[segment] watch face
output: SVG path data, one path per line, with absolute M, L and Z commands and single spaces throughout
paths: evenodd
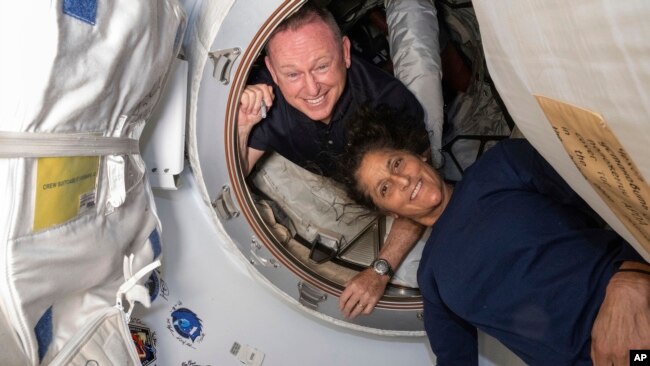
M 388 270 L 388 267 L 384 261 L 377 261 L 379 262 L 375 263 L 375 269 L 383 274 L 384 272 L 385 274 Z
M 374 269 L 379 273 L 383 275 L 383 274 L 387 274 L 389 270 L 389 266 L 387 262 L 384 260 L 377 260 L 374 264 Z

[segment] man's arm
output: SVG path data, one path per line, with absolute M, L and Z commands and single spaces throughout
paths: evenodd
M 258 160 L 263 156 L 264 152 L 263 150 L 259 150 L 249 147 L 242 147 L 242 143 L 246 143 L 248 139 L 248 136 L 242 137 L 240 132 L 239 141 L 240 145 L 241 163 L 245 176 L 248 176 Z
M 348 283 L 340 298 L 339 307 L 345 317 L 353 318 L 362 313 L 367 315 L 371 313 L 384 292 L 387 284 L 390 280 L 389 276 L 377 274 L 371 267 L 361 272 L 352 279 Z M 415 245 L 424 231 L 424 227 L 406 218 L 399 218 L 394 221 L 385 243 L 379 254 L 379 257 L 387 260 L 393 269 L 396 269 Z
M 606 290 L 605 298 L 600 308 L 592 329 L 591 358 L 595 365 L 629 365 L 629 349 L 650 349 L 650 274 L 622 271 L 616 273 L 610 280 Z M 626 261 L 621 264 L 620 269 L 638 269 L 650 272 L 650 265 L 637 262 Z
M 269 85 L 263 84 L 247 85 L 241 97 L 238 114 L 238 139 L 242 168 L 247 176 L 259 158 L 263 155 L 264 151 L 248 147 L 248 140 L 253 127 L 262 120 L 265 116 L 267 109 L 271 107 L 274 99 L 273 88 Z

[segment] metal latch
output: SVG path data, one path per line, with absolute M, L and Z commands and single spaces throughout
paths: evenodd
M 212 202 L 212 206 L 216 211 L 218 216 L 223 220 L 230 219 L 234 217 L 238 217 L 240 213 L 236 208 L 233 201 L 230 189 L 226 184 L 222 189 L 218 197 Z
M 312 244 L 310 251 L 309 258 L 313 261 L 320 264 L 330 260 L 337 256 L 340 250 L 341 244 L 344 239 L 343 235 L 334 231 L 322 228 L 319 228 L 317 236 Z
M 335 231 L 323 228 L 319 228 L 318 232 L 318 236 L 317 240 L 322 244 L 337 251 L 340 249 L 341 243 L 344 240 L 343 235 Z
M 299 295 L 299 302 L 303 305 L 313 310 L 317 310 L 320 302 L 327 300 L 327 294 L 323 292 L 311 285 L 302 281 L 298 283 Z
M 234 62 L 241 53 L 241 49 L 237 47 L 232 48 L 214 51 L 208 53 L 209 58 L 212 59 L 214 66 L 213 77 L 218 80 L 225 85 L 229 84 L 230 80 L 231 69 Z
M 281 266 L 276 259 L 272 257 L 268 258 L 268 259 L 263 257 L 261 252 L 263 248 L 262 244 L 258 243 L 254 235 L 251 241 L 251 254 L 250 263 L 254 265 L 259 264 L 265 267 L 269 267 L 278 268 Z

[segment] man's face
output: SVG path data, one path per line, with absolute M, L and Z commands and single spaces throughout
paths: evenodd
M 347 69 L 350 65 L 350 42 L 347 37 L 343 37 L 342 44 L 336 40 L 333 33 L 324 22 L 317 20 L 304 25 L 294 31 L 288 30 L 277 33 L 271 40 L 269 44 L 269 54 L 265 59 L 266 64 L 275 82 L 279 87 L 283 95 L 289 104 L 306 115 L 313 120 L 329 123 L 332 117 L 334 107 L 343 92 L 345 86 Z

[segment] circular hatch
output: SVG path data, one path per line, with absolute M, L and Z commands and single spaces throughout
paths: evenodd
M 269 154 L 249 177 L 244 177 L 239 162 L 236 119 L 239 96 L 245 87 L 249 72 L 256 63 L 269 34 L 281 21 L 301 6 L 302 1 L 278 1 L 257 2 L 236 1 L 222 19 L 221 24 L 207 51 L 207 57 L 192 60 L 190 51 L 190 94 L 188 152 L 191 165 L 206 202 L 213 207 L 215 225 L 221 226 L 241 253 L 264 279 L 292 299 L 303 309 L 317 317 L 339 325 L 375 333 L 395 335 L 423 335 L 422 302 L 418 289 L 401 284 L 391 284 L 372 314 L 349 320 L 344 318 L 338 308 L 338 301 L 346 280 L 368 266 L 380 248 L 385 231 L 384 217 L 370 216 L 346 202 L 339 188 L 326 179 L 304 172 L 278 155 Z M 201 45 L 190 45 L 199 55 Z M 192 12 L 191 17 L 203 16 Z

